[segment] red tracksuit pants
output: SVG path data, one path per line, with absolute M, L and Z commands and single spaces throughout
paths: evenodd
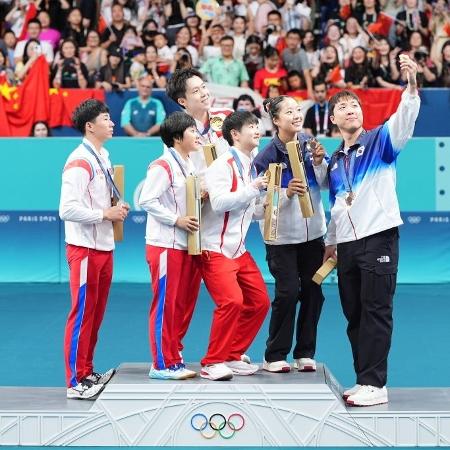
M 151 304 L 149 322 L 149 338 L 154 367 L 158 369 L 164 369 L 172 365 L 182 362 L 180 351 L 182 347 L 181 340 L 186 332 L 193 313 L 200 283 L 200 275 L 193 256 L 189 255 L 186 250 L 182 250 L 146 245 L 146 257 L 149 267 L 152 281 L 153 299 Z
M 257 334 L 265 318 L 270 306 L 270 302 L 266 286 L 259 270 L 252 256 L 247 252 L 235 259 L 230 259 L 219 253 L 204 251 L 202 255 L 201 271 L 204 282 L 216 306 L 214 311 L 207 354 L 200 363 L 204 365 L 239 360 L 241 355 L 247 351 Z
M 70 273 L 71 307 L 66 324 L 64 342 L 64 354 L 67 387 L 76 386 L 80 380 L 93 372 L 93 357 L 99 329 L 103 319 L 112 278 L 113 264 L 113 251 L 101 251 L 67 244 L 66 250 Z

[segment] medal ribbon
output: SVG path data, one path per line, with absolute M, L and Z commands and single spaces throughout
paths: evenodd
M 243 175 L 244 169 L 242 164 L 236 151 L 232 148 L 231 147 L 230 151 L 236 164 L 237 165 L 240 176 L 243 182 L 244 180 Z M 256 169 L 252 161 L 250 164 L 250 169 L 249 173 L 250 179 L 254 180 L 257 176 L 257 174 Z
M 348 193 L 352 192 L 352 186 L 354 175 L 354 170 L 356 158 L 356 150 L 354 150 L 347 155 L 338 159 L 338 165 L 340 172 L 345 188 L 346 192 Z M 350 161 L 347 168 L 346 165 L 348 164 L 343 160 L 347 160 L 350 156 Z
M 180 168 L 184 177 L 187 178 L 186 172 L 175 151 L 173 148 L 168 148 L 168 149 L 172 156 L 173 157 Z
M 321 127 L 320 126 L 320 122 L 319 105 L 315 103 L 315 113 L 316 129 L 316 133 L 318 134 L 322 134 L 326 135 L 328 131 L 328 121 L 329 109 L 328 102 L 326 102 L 325 105 L 324 117 L 323 122 L 322 132 L 320 131 Z

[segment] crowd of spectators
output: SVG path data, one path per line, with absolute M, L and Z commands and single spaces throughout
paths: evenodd
M 220 0 L 213 20 L 205 21 L 196 14 L 196 0 L 0 0 L 1 39 L 0 44 L 0 73 L 11 83 L 22 83 L 37 57 L 44 54 L 50 66 L 50 83 L 52 87 L 73 88 L 95 87 L 109 92 L 139 87 L 141 79 L 149 80 L 151 87 L 164 88 L 168 79 L 176 69 L 191 66 L 199 68 L 208 81 L 218 84 L 253 88 L 265 98 L 285 93 L 296 97 L 305 89 L 310 99 L 315 99 L 314 86 L 362 88 L 383 88 L 400 89 L 405 82 L 399 70 L 399 54 L 406 53 L 419 64 L 418 82 L 420 87 L 450 87 L 450 25 L 449 2 L 444 0 Z M 31 4 L 36 8 L 35 17 L 28 21 L 26 17 Z

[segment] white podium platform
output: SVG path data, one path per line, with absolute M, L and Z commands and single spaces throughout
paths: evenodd
M 64 388 L 0 388 L 0 445 L 99 446 L 232 446 L 236 447 L 261 446 L 450 446 L 450 389 L 389 389 L 390 404 L 364 408 L 347 408 L 339 395 L 343 390 L 325 366 L 319 365 L 316 373 L 271 374 L 261 371 L 251 377 L 234 377 L 231 381 L 213 382 L 199 378 L 183 381 L 161 381 L 148 379 L 149 364 L 137 363 L 123 363 L 117 373 L 96 401 L 66 400 Z M 200 368 L 189 363 L 190 368 Z

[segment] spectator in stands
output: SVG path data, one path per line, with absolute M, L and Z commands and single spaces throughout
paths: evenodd
M 185 25 L 184 21 L 188 15 L 189 11 L 193 11 L 194 5 L 191 0 L 166 0 L 164 6 L 164 11 L 166 19 L 166 31 L 168 40 L 171 46 L 174 43 L 177 30 Z
M 214 23 L 214 19 L 210 25 L 208 29 L 202 28 L 202 40 L 199 49 L 200 62 L 202 63 L 207 61 L 211 58 L 217 57 L 221 55 L 221 48 L 220 41 L 225 35 L 224 29 L 222 25 L 218 23 Z
M 323 40 L 326 45 L 330 45 L 336 48 L 340 64 L 343 65 L 344 63 L 344 48 L 341 42 L 341 31 L 339 27 L 336 23 L 331 23 L 327 28 L 325 36 Z
M 374 81 L 370 63 L 367 57 L 367 52 L 365 48 L 358 46 L 353 49 L 349 65 L 345 70 L 345 81 L 347 84 L 347 88 L 359 88 L 364 89 L 374 86 Z
M 246 69 L 244 63 L 233 58 L 234 39 L 230 36 L 225 36 L 220 40 L 221 52 L 221 56 L 207 60 L 200 69 L 201 72 L 205 74 L 209 81 L 217 84 L 233 86 L 248 87 L 248 83 L 249 77 Z
M 52 46 L 48 42 L 44 41 L 40 42 L 39 37 L 41 30 L 41 25 L 38 19 L 32 19 L 28 22 L 27 29 L 27 40 L 22 40 L 17 42 L 14 55 L 15 59 L 16 66 L 18 62 L 22 61 L 24 53 L 24 50 L 28 41 L 32 39 L 37 40 L 40 46 L 41 53 L 45 55 L 47 62 L 52 63 L 53 61 L 54 55 Z
M 43 121 L 36 121 L 32 126 L 30 134 L 30 137 L 38 137 L 43 138 L 52 136 L 51 130 L 47 122 Z
M 264 66 L 263 50 L 262 43 L 259 37 L 255 35 L 251 35 L 247 38 L 246 45 L 246 49 L 243 60 L 244 64 L 249 75 L 250 83 L 250 87 L 254 88 L 253 87 L 253 82 L 256 71 L 260 69 Z
M 130 54 L 137 48 L 143 48 L 144 44 L 135 27 L 130 25 L 128 26 L 120 43 L 120 47 L 126 55 L 130 52 Z
M 100 34 L 95 30 L 90 30 L 87 35 L 86 42 L 86 46 L 82 49 L 80 49 L 80 59 L 85 65 L 88 71 L 88 82 L 89 86 L 94 86 L 98 76 L 101 67 L 107 64 L 107 52 L 104 48 L 100 46 Z
M 438 72 L 437 68 L 433 62 L 429 57 L 428 49 L 424 45 L 414 52 L 413 58 L 417 65 L 417 84 L 419 88 L 426 87 L 435 87 L 438 76 Z M 401 77 L 404 83 L 408 81 L 403 73 Z
M 113 91 L 118 91 L 131 88 L 131 80 L 125 66 L 120 48 L 114 45 L 108 49 L 108 63 L 100 69 L 98 80 L 96 83 L 96 88 L 101 88 L 108 92 Z
M 343 50 L 344 64 L 348 64 L 349 60 L 350 60 L 353 49 L 358 46 L 362 47 L 367 48 L 368 40 L 368 36 L 362 29 L 355 17 L 348 17 L 346 21 L 344 36 L 339 40 Z
M 273 10 L 268 13 L 267 20 L 267 25 L 265 28 L 265 41 L 267 45 L 277 49 L 280 54 L 286 47 L 286 43 L 285 39 L 286 33 L 283 27 L 282 18 L 281 13 L 277 10 Z
M 288 73 L 286 79 L 285 78 L 286 84 L 285 91 L 287 96 L 295 98 L 297 101 L 301 101 L 305 100 L 305 95 L 304 91 L 306 88 L 305 83 L 299 71 L 293 70 Z
M 69 38 L 63 40 L 60 46 L 59 54 L 54 63 L 51 73 L 51 83 L 54 88 L 79 88 L 83 89 L 87 88 L 89 75 L 88 70 L 85 65 L 80 61 L 77 46 L 75 41 Z
M 72 1 L 70 0 L 37 0 L 36 5 L 40 11 L 44 10 L 48 12 L 50 16 L 51 20 L 51 27 L 56 29 L 61 32 L 65 27 L 67 23 L 67 15 L 70 10 Z M 91 1 L 87 0 L 89 3 L 93 3 Z
M 174 59 L 171 68 L 170 72 L 173 74 L 176 70 L 179 70 L 193 68 L 193 66 L 191 54 L 187 49 L 181 47 L 177 51 L 174 56 Z
M 436 61 L 436 65 L 438 69 L 438 75 L 439 77 L 436 86 L 450 88 L 450 40 L 447 40 L 443 46 L 441 52 L 440 58 Z
M 157 48 L 152 44 L 147 45 L 145 50 L 146 62 L 145 64 L 147 73 L 152 76 L 154 80 L 157 87 L 161 88 L 165 88 L 167 83 L 167 78 L 164 74 L 159 71 L 157 62 L 158 58 Z
M 153 46 L 154 40 L 154 36 L 158 31 L 158 27 L 157 23 L 153 20 L 149 19 L 145 21 L 141 34 L 141 36 L 145 47 L 146 46 L 152 44 Z
M 234 44 L 233 57 L 237 60 L 243 60 L 245 52 L 246 41 L 247 21 L 245 17 L 241 16 L 235 16 L 232 23 L 232 32 L 231 34 L 234 40 Z
M 282 56 L 284 66 L 287 71 L 297 70 L 298 72 L 302 73 L 306 84 L 309 97 L 313 98 L 312 80 L 311 76 L 310 67 L 306 53 L 301 46 L 301 31 L 297 29 L 290 29 L 286 36 L 286 42 L 287 48 L 283 51 Z
M 50 16 L 48 12 L 42 9 L 37 16 L 38 20 L 40 21 L 41 27 L 41 31 L 39 36 L 40 42 L 45 41 L 49 43 L 54 50 L 58 47 L 61 36 L 61 33 L 56 29 L 50 27 L 51 21 Z
M 337 51 L 335 47 L 331 46 L 327 46 L 322 50 L 321 55 L 321 61 L 319 67 L 313 68 L 312 73 L 313 78 L 319 77 L 325 81 L 328 87 L 332 87 L 345 88 L 346 84 L 344 80 L 344 73 L 340 65 Z
M 153 31 L 165 29 L 166 20 L 166 16 L 164 14 L 164 2 L 161 0 L 151 0 L 147 6 L 141 2 L 139 16 L 144 18 L 142 27 L 138 27 L 143 33 L 146 29 L 148 31 L 153 30 Z M 144 20 L 148 17 L 152 18 Z
M 9 62 L 7 57 L 7 53 L 4 49 L 0 48 L 0 84 L 3 84 L 4 81 L 7 81 L 12 86 L 15 82 L 15 78 L 13 70 L 9 67 Z
M 179 28 L 176 34 L 176 38 L 175 43 L 170 49 L 173 57 L 181 47 L 186 50 L 190 53 L 193 66 L 197 67 L 199 63 L 198 51 L 195 47 L 190 44 L 191 40 L 191 33 L 189 27 L 185 26 Z
M 26 12 L 27 10 L 28 4 L 19 0 L 15 0 L 12 2 L 13 6 L 5 17 L 5 21 L 9 26 L 8 28 L 12 30 L 15 35 L 20 37 L 25 21 Z
M 191 35 L 191 44 L 198 50 L 200 46 L 202 35 L 202 31 L 200 27 L 201 21 L 200 17 L 193 13 L 189 13 L 185 20 L 186 25 L 189 27 Z
M 7 55 L 8 63 L 10 68 L 14 71 L 15 67 L 14 53 L 17 40 L 15 35 L 13 31 L 11 30 L 7 30 L 4 34 L 3 36 L 3 40 L 0 41 L 0 44 Z
M 99 2 L 88 0 L 79 0 L 78 5 L 82 13 L 83 19 L 83 24 L 84 28 L 88 29 L 97 29 L 98 7 L 97 3 Z
M 410 35 L 409 37 L 407 50 L 411 59 L 414 59 L 414 56 L 415 52 L 420 51 L 424 46 L 424 41 L 422 36 L 420 32 L 416 31 L 413 31 Z
M 256 0 L 257 6 L 256 10 L 254 14 L 254 26 L 255 32 L 261 36 L 264 36 L 265 30 L 266 25 L 267 27 L 268 21 L 268 13 L 273 10 L 276 10 L 276 5 L 272 2 L 268 0 Z
M 260 118 L 261 115 L 259 110 L 256 106 L 253 97 L 247 94 L 243 94 L 233 100 L 233 110 L 236 111 L 247 111 L 251 112 Z
M 31 68 L 42 53 L 40 42 L 36 39 L 29 39 L 26 44 L 22 58 L 22 60 L 17 63 L 15 67 L 15 75 L 18 82 L 22 82 L 25 78 Z
M 62 39 L 72 39 L 76 44 L 78 48 L 86 47 L 86 39 L 88 30 L 84 28 L 82 21 L 83 20 L 81 10 L 77 7 L 71 9 L 67 17 L 67 24 L 62 34 Z
M 275 98 L 281 95 L 281 91 L 279 86 L 274 85 L 270 85 L 267 92 L 267 97 L 265 98 Z
M 373 74 L 376 82 L 376 87 L 395 89 L 403 89 L 398 83 L 400 76 L 397 64 L 397 57 L 401 48 L 398 47 L 392 50 L 387 38 L 382 37 L 377 42 L 375 56 L 371 62 Z
M 337 125 L 333 124 L 332 123 L 330 133 L 330 137 L 342 139 L 342 135 Z
M 132 87 L 137 87 L 137 83 L 139 79 L 148 74 L 147 73 L 145 65 L 146 61 L 145 50 L 142 46 L 141 48 L 137 48 L 132 51 L 132 61 L 131 65 L 129 69 L 129 73 L 131 81 Z
M 136 0 L 102 0 L 102 14 L 107 23 L 111 23 L 112 19 L 113 11 L 113 7 L 115 4 L 119 4 L 122 6 L 124 19 L 128 24 L 137 25 L 137 15 Z
M 121 113 L 121 126 L 129 136 L 138 137 L 144 137 L 157 135 L 160 129 L 160 125 L 166 116 L 164 108 L 160 101 L 151 97 L 152 91 L 152 78 L 148 76 L 144 76 L 139 80 L 137 85 L 138 89 L 138 96 L 127 101 Z
M 316 38 L 314 34 L 311 30 L 307 30 L 304 35 L 303 41 L 302 45 L 305 51 L 309 64 L 311 68 L 319 66 L 320 62 L 320 53 L 317 47 Z
M 265 64 L 264 68 L 258 70 L 255 75 L 253 82 L 253 89 L 260 93 L 263 98 L 267 98 L 267 90 L 270 85 L 275 85 L 279 86 L 283 77 L 287 75 L 286 70 L 280 66 L 280 57 L 278 51 L 273 47 L 267 46 L 264 51 L 264 58 Z
M 311 8 L 304 2 L 297 2 L 294 0 L 286 0 L 280 10 L 282 16 L 283 22 L 283 26 L 285 30 L 289 30 L 294 28 L 302 30 L 307 30 L 311 28 Z
M 449 4 L 444 0 L 437 0 L 434 4 L 433 9 L 433 13 L 430 21 L 429 28 L 433 38 L 430 55 L 432 59 L 436 62 L 439 58 L 442 48 L 449 38 L 450 17 L 449 12 Z
M 380 2 L 377 0 L 363 0 L 362 7 L 357 7 L 354 12 L 354 16 L 357 20 L 361 27 L 365 28 L 369 25 L 377 22 L 379 11 L 380 13 Z
M 168 41 L 164 33 L 157 32 L 154 37 L 154 44 L 157 50 L 158 57 L 157 61 L 158 71 L 161 73 L 165 74 L 169 72 L 170 67 L 173 60 L 173 55 L 168 45 Z
M 306 113 L 303 127 L 305 132 L 314 136 L 322 137 L 325 136 L 330 136 L 331 121 L 329 120 L 328 97 L 327 87 L 324 80 L 316 78 L 313 83 L 315 103 Z
M 408 41 L 411 35 L 414 31 L 418 31 L 423 37 L 428 37 L 429 33 L 428 26 L 428 19 L 425 13 L 418 8 L 418 0 L 404 0 L 404 10 L 399 12 L 396 17 L 397 20 L 396 25 L 396 29 L 397 45 L 403 49 L 407 48 Z
M 112 19 L 111 25 L 104 31 L 101 37 L 102 44 L 101 44 L 103 48 L 108 49 L 111 44 L 116 44 L 114 45 L 119 46 L 124 36 L 126 30 L 129 24 L 125 21 L 123 8 L 121 4 L 114 4 L 111 11 Z

